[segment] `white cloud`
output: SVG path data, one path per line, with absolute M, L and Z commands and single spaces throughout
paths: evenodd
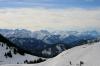
M 32 30 L 47 29 L 68 29 L 73 28 L 77 29 L 82 28 L 87 28 L 91 27 L 100 28 L 99 25 L 100 27 L 100 9 L 82 9 L 78 8 L 70 9 L 52 9 L 36 8 L 15 8 L 17 9 L 11 8 L 6 9 L 8 8 L 4 9 L 0 9 L 0 28 L 23 28 Z

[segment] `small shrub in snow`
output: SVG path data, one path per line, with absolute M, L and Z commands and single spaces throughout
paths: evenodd
M 85 63 L 83 61 L 80 61 L 80 66 L 81 66 Z
M 9 57 L 12 58 L 12 55 L 11 51 L 8 52 L 3 55 L 7 58 Z
M 71 66 L 72 64 L 71 60 L 70 62 L 69 62 Z
M 31 64 L 39 63 L 45 61 L 45 59 L 40 58 L 37 60 L 31 61 L 25 60 L 24 63 Z

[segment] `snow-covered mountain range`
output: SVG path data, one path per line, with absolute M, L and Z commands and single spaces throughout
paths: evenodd
M 34 55 L 42 57 L 53 57 L 57 55 L 63 51 L 67 49 L 71 48 L 75 46 L 84 44 L 96 42 L 100 41 L 100 32 L 94 30 L 90 31 L 81 31 L 83 32 L 75 31 L 55 31 L 51 32 L 46 30 L 35 31 L 33 32 L 28 30 L 22 29 L 17 29 L 13 30 L 7 29 L 0 29 L 0 33 L 7 38 L 16 45 L 25 50 L 27 50 L 33 54 Z
M 30 66 L 96 66 L 100 65 L 99 63 L 100 59 L 99 55 L 100 55 L 99 51 L 100 47 L 99 48 L 100 42 L 100 33 L 96 31 L 87 31 L 79 33 L 80 32 L 74 31 L 70 31 L 67 33 L 63 32 L 60 36 L 60 32 L 53 32 L 51 33 L 48 31 L 43 30 L 34 32 L 29 31 L 22 29 L 24 30 L 11 30 L 5 29 L 7 30 L 2 29 L 0 32 L 3 35 L 0 35 L 0 65 L 3 66 L 7 66 L 4 64 L 13 64 L 11 65 L 6 65 L 9 66 L 15 66 L 15 64 L 21 64 L 17 66 L 29 66 L 24 64 L 31 64 Z M 55 36 L 58 37 L 58 34 L 62 41 L 65 41 L 67 40 L 73 43 L 64 43 L 60 42 L 51 44 L 45 42 L 44 39 L 47 38 L 45 35 L 50 37 L 51 36 L 53 37 L 53 41 L 54 40 L 59 38 L 55 38 Z M 54 58 L 49 58 L 49 59 L 45 61 L 45 58 L 41 58 L 43 57 L 52 57 Z M 38 35 L 43 35 L 41 36 L 43 37 L 39 36 L 41 38 L 37 38 Z M 39 64 L 33 64 L 35 63 L 39 63 Z M 66 37 L 66 40 L 63 40 L 65 39 Z M 55 55 L 57 57 L 54 57 Z M 61 37 L 62 35 L 63 37 Z M 65 38 L 63 39 L 61 38 Z M 60 41 L 59 39 L 58 41 Z M 72 47 L 73 45 L 73 49 Z M 42 62 L 40 63 L 38 62 Z M 80 44 L 77 44 L 78 43 Z M 81 45 L 83 46 L 80 46 Z M 78 47 L 75 47 L 76 46 Z M 33 48 L 35 49 L 32 49 Z M 39 56 L 41 57 L 38 57 Z

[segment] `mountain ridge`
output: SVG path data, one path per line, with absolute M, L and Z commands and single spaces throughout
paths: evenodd
M 10 30 L 6 29 L 2 29 L 1 28 L 0 33 L 6 37 L 13 43 L 22 49 L 24 49 L 26 52 L 26 50 L 32 54 L 37 56 L 49 58 L 53 57 L 57 55 L 63 51 L 67 49 L 69 49 L 76 46 L 85 44 L 90 43 L 92 43 L 100 41 L 100 34 L 99 32 L 94 30 L 92 31 L 79 32 L 75 31 L 62 31 L 50 32 L 46 30 L 42 30 L 33 32 L 23 29 Z

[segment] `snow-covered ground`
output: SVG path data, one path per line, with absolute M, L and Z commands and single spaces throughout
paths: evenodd
M 20 65 L 22 64 L 18 65 L 0 65 L 3 66 L 100 66 L 100 42 L 97 43 L 84 45 L 75 47 L 71 49 L 65 51 L 60 54 L 54 58 L 48 60 L 44 62 L 38 64 L 24 65 L 26 64 Z
M 39 57 L 33 56 L 28 54 L 22 55 L 18 54 L 20 53 L 14 54 L 13 50 L 14 51 L 12 47 L 12 49 L 10 48 L 5 44 L 1 42 L 0 41 L 0 66 L 1 66 L 1 64 L 15 64 L 19 63 L 20 64 L 24 64 L 25 59 L 26 60 L 29 61 L 33 61 L 39 59 Z M 10 51 L 11 51 L 12 57 L 7 57 L 6 59 L 5 53 L 9 52 Z M 7 49 L 7 47 L 8 47 L 8 48 Z

